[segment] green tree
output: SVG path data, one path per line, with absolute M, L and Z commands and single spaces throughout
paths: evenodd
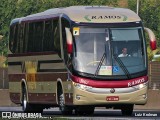
M 120 0 L 1 0 L 0 9 L 0 35 L 1 33 L 4 37 L 3 38 L 3 42 L 0 42 L 0 54 L 2 54 L 2 53 L 6 56 L 7 54 L 9 30 L 9 25 L 12 19 L 25 16 L 39 12 L 45 11 L 45 10 L 58 7 L 64 7 L 76 5 L 98 5 L 113 6 L 118 7 L 118 2 L 119 4 Z M 158 44 L 159 47 L 160 45 L 160 5 L 159 0 L 140 0 L 140 4 L 139 15 L 143 21 L 144 25 L 145 26 L 153 30 L 156 36 Z M 136 12 L 136 1 L 138 0 L 128 0 L 128 8 Z M 147 44 L 149 44 L 149 41 L 147 41 Z
M 1 0 L 0 9 L 0 34 L 4 35 L 3 42 L 0 43 L 0 53 L 4 53 L 5 57 L 7 54 L 9 30 L 9 25 L 12 19 L 25 16 L 39 12 L 41 12 L 51 8 L 62 7 L 64 7 L 76 5 L 110 5 L 115 6 L 119 5 L 117 3 L 118 0 Z
M 160 5 L 159 0 L 139 0 L 140 1 L 139 10 L 139 15 L 143 22 L 144 26 L 150 28 L 154 33 L 156 37 L 157 45 L 157 50 L 152 51 L 149 46 L 149 38 L 146 34 L 147 41 L 147 43 L 148 49 L 147 47 L 148 58 L 150 62 L 152 60 L 154 55 L 158 53 L 158 51 L 160 51 L 160 23 Z M 129 8 L 136 12 L 136 2 L 137 0 L 128 0 L 129 2 Z
M 139 10 L 139 15 L 143 22 L 144 26 L 150 28 L 155 33 L 157 41 L 157 46 L 160 47 L 160 5 L 159 0 L 139 0 L 140 1 Z M 129 8 L 136 12 L 136 2 L 137 0 L 128 0 L 128 2 Z M 148 46 L 149 45 L 149 41 L 147 41 Z

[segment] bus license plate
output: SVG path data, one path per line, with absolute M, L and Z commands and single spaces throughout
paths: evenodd
M 107 96 L 106 99 L 108 101 L 119 101 L 119 96 Z

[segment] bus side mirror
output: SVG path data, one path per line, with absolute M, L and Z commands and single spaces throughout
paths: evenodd
M 156 45 L 156 39 L 154 33 L 153 33 L 151 29 L 150 31 L 150 29 L 145 27 L 144 30 L 148 33 L 150 41 L 150 47 L 153 51 L 154 50 L 157 48 Z
M 67 48 L 68 55 L 69 53 L 70 55 L 73 51 L 73 46 L 72 35 L 69 28 L 65 28 L 66 34 Z

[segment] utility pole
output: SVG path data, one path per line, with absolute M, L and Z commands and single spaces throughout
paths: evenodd
M 1 49 L 4 47 L 3 39 L 3 37 L 4 36 L 0 35 L 0 46 L 1 46 L 3 46 L 3 47 L 2 47 L 1 48 L 0 61 L 0 67 L 3 67 L 5 60 L 6 62 L 6 58 L 3 54 L 5 53 L 3 53 L 3 49 Z
M 2 41 L 3 37 L 4 36 L 0 35 L 0 41 Z
M 139 13 L 139 0 L 137 0 L 137 16 Z

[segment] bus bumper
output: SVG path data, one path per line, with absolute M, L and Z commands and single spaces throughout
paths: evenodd
M 118 93 L 118 89 L 122 89 L 121 88 L 117 88 L 114 93 L 106 93 L 108 92 L 104 93 L 105 92 L 101 93 L 98 93 L 92 92 L 85 90 L 80 89 L 74 86 L 73 87 L 74 92 L 73 97 L 73 105 L 95 105 L 95 106 L 114 104 L 137 104 L 142 105 L 146 104 L 147 100 L 147 89 L 148 89 L 146 85 L 144 88 L 130 92 L 120 93 Z M 115 99 L 107 99 L 109 98 L 117 98 Z M 100 89 L 102 88 L 97 88 Z

